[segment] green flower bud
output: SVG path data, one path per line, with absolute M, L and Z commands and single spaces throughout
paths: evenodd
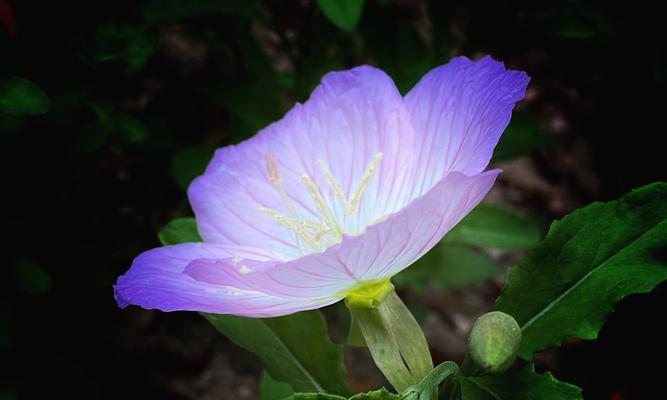
M 470 355 L 475 363 L 485 371 L 491 373 L 501 373 L 511 366 L 519 350 L 521 342 L 521 330 L 515 319 L 511 316 L 499 311 L 493 311 L 481 316 L 475 323 L 468 339 Z

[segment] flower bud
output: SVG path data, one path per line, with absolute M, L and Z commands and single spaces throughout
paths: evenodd
M 499 311 L 493 311 L 481 316 L 475 323 L 468 339 L 470 355 L 476 364 L 488 373 L 501 373 L 511 366 L 519 350 L 521 342 L 521 330 L 515 319 L 511 316 Z

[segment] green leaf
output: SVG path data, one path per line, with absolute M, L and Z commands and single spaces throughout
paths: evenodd
M 186 189 L 194 178 L 200 175 L 205 171 L 206 167 L 212 158 L 216 147 L 209 145 L 193 145 L 180 150 L 173 156 L 171 167 L 171 173 L 178 183 L 181 188 Z
M 521 248 L 530 247 L 539 243 L 543 236 L 542 228 L 535 220 L 518 215 L 512 210 L 494 205 L 482 204 L 474 209 L 445 236 L 445 241 L 458 242 L 494 248 Z
M 562 340 L 573 337 L 593 340 L 615 304 L 628 294 L 648 292 L 659 283 L 667 279 L 667 183 L 655 183 L 632 191 L 619 199 L 606 203 L 595 203 L 576 211 L 553 223 L 545 240 L 519 264 L 509 270 L 506 284 L 502 291 L 495 308 L 513 316 L 521 326 L 523 339 L 519 355 L 528 360 L 534 353 L 560 344 Z
M 288 397 L 294 393 L 294 391 L 290 385 L 276 380 L 271 377 L 266 371 L 263 371 L 261 376 L 260 383 L 260 400 L 280 400 L 284 399 Z
M 525 113 L 515 111 L 509 124 L 502 135 L 493 153 L 493 161 L 499 161 L 511 159 L 521 156 L 527 155 L 535 151 L 549 147 L 554 142 L 553 137 L 541 131 L 536 122 L 531 116 Z
M 163 245 L 169 245 L 192 242 L 202 242 L 201 238 L 198 233 L 196 222 L 195 218 L 189 217 L 184 218 L 176 218 L 169 222 L 158 234 L 158 238 Z
M 318 0 L 317 3 L 322 12 L 332 23 L 345 32 L 351 32 L 360 20 L 364 4 L 364 0 Z
M 580 389 L 573 385 L 556 380 L 549 372 L 538 374 L 534 371 L 534 366 L 530 364 L 518 371 L 513 371 L 497 376 L 491 375 L 479 377 L 460 377 L 462 400 L 573 400 L 582 399 Z
M 360 393 L 353 396 L 348 399 L 350 400 L 397 400 L 401 398 L 400 396 L 394 393 L 389 392 L 384 386 L 383 388 L 376 390 L 364 393 Z
M 346 382 L 346 372 L 343 362 L 342 346 L 333 344 L 328 337 L 325 320 L 318 310 L 297 313 L 281 317 L 260 319 L 246 318 L 230 315 L 203 314 L 214 327 L 239 346 L 257 355 L 262 361 L 268 373 L 277 380 L 287 383 L 296 391 L 307 392 L 322 392 L 347 395 L 349 391 Z
M 348 400 L 398 400 L 403 398 L 395 393 L 388 392 L 384 387 L 380 389 L 364 393 L 359 393 L 349 398 Z M 346 398 L 340 396 L 321 393 L 296 393 L 291 396 L 283 400 L 346 400 Z
M 48 111 L 50 102 L 46 94 L 35 84 L 25 79 L 18 77 L 10 77 L 0 80 L 0 112 L 15 116 L 25 116 L 45 114 Z
M 483 282 L 500 274 L 501 270 L 496 264 L 478 251 L 469 246 L 455 243 L 441 243 L 435 247 L 411 266 L 396 276 L 393 280 L 399 285 L 408 286 L 417 292 L 421 292 L 424 288 L 428 287 L 439 290 L 464 287 Z
M 447 361 L 437 366 L 417 384 L 412 386 L 401 393 L 401 398 L 407 400 L 429 400 L 431 396 L 437 389 L 439 385 L 449 377 L 458 372 L 459 368 L 457 364 L 451 361 Z

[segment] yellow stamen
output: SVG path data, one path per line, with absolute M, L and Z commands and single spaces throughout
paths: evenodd
M 383 154 L 378 152 L 369 163 L 361 177 L 360 181 L 349 202 L 349 206 L 350 214 L 355 210 L 359 203 L 364 193 L 382 158 Z
M 277 162 L 274 157 L 270 149 L 266 154 L 266 162 L 267 176 L 270 183 L 275 187 L 279 194 L 284 205 L 285 205 L 291 216 L 296 216 L 295 210 L 291 202 L 287 196 L 284 189 L 282 182 L 283 182 L 281 174 L 280 174 Z
M 306 186 L 312 198 L 315 203 L 319 213 L 323 219 L 326 226 L 335 231 L 336 235 L 341 238 L 342 233 L 338 225 L 331 215 L 329 208 L 322 197 L 317 187 L 313 181 L 309 176 L 304 174 L 301 178 L 302 183 Z
M 326 166 L 322 160 L 318 160 L 319 166 L 332 190 L 334 195 L 344 208 L 345 214 L 348 215 L 349 211 L 349 204 L 343 191 L 339 183 L 328 168 Z
M 319 249 L 320 245 L 304 228 L 313 226 L 317 223 L 310 224 L 302 220 L 286 216 L 274 210 L 263 207 L 259 207 L 258 210 L 264 214 L 273 218 L 279 224 L 292 231 L 310 247 L 315 250 Z

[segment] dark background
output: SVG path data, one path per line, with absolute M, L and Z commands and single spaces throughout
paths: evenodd
M 488 54 L 533 77 L 525 100 L 519 107 L 523 119 L 548 140 L 511 149 L 495 197 L 549 221 L 591 201 L 613 199 L 634 188 L 666 177 L 663 137 L 665 133 L 665 16 L 654 3 L 591 1 L 505 1 L 473 2 L 426 0 L 366 1 L 360 22 L 350 34 L 325 19 L 315 1 L 178 0 L 73 2 L 60 1 L 0 0 L 0 75 L 24 77 L 38 85 L 51 100 L 48 114 L 21 118 L 0 114 L 3 260 L 0 287 L 0 399 L 84 398 L 256 399 L 260 365 L 254 357 L 232 346 L 194 313 L 165 313 L 117 308 L 110 287 L 139 252 L 159 245 L 156 234 L 172 217 L 191 215 L 183 187 L 200 171 L 216 147 L 240 141 L 283 114 L 296 101 L 304 101 L 323 73 L 366 63 L 385 69 L 405 93 L 423 73 L 459 54 L 473 57 Z M 538 359 L 538 368 L 552 368 L 557 377 L 583 387 L 585 399 L 637 399 L 662 397 L 666 356 L 664 310 L 667 288 L 664 284 L 651 293 L 623 299 L 595 342 L 573 342 Z M 426 312 L 447 316 L 463 293 L 454 293 L 447 309 L 423 301 Z M 354 386 L 362 390 L 374 383 L 352 364 Z M 492 283 L 480 289 L 492 301 L 499 285 Z

